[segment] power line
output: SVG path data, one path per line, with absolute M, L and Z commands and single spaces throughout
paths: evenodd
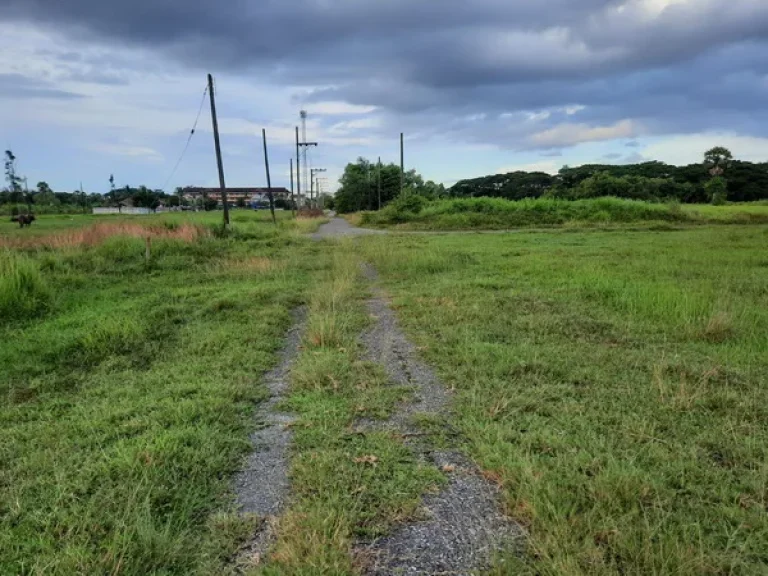
M 192 128 L 188 136 L 185 146 L 170 175 L 166 180 L 161 188 L 164 192 L 166 187 L 173 177 L 178 169 L 189 147 L 192 138 L 196 131 L 197 126 L 200 119 L 208 90 L 207 84 L 202 95 L 201 101 L 197 115 Z

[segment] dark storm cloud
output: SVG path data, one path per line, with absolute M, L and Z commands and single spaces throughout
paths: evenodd
M 0 74 L 0 98 L 20 98 L 64 100 L 82 98 L 82 95 L 75 93 L 57 89 L 48 83 L 31 80 L 19 74 Z
M 324 86 L 305 95 L 305 101 L 341 100 L 354 104 L 377 106 L 390 121 L 385 126 L 407 125 L 415 132 L 463 141 L 491 142 L 505 147 L 524 148 L 534 134 L 565 123 L 608 127 L 630 118 L 648 134 L 724 129 L 758 133 L 767 129 L 751 117 L 765 106 L 768 65 L 768 8 L 764 0 L 693 0 L 673 2 L 662 10 L 647 9 L 659 0 L 550 0 L 542 3 L 525 0 L 390 0 L 386 2 L 355 0 L 229 0 L 136 0 L 129 2 L 93 0 L 0 0 L 0 9 L 6 18 L 33 22 L 77 39 L 126 44 L 152 51 L 190 67 L 249 75 L 281 84 Z M 549 110 L 533 122 L 522 111 Z M 570 115 L 563 109 L 576 105 L 585 107 Z M 561 131 L 572 139 L 574 129 Z

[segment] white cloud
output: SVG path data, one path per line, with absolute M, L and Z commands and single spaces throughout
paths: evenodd
M 345 102 L 337 101 L 329 101 L 325 102 L 313 103 L 305 108 L 310 115 L 314 114 L 321 115 L 343 115 L 366 114 L 375 111 L 377 107 L 371 106 L 366 106 L 350 104 Z
M 581 143 L 615 139 L 635 136 L 639 129 L 634 121 L 626 119 L 609 126 L 591 126 L 587 124 L 564 123 L 543 131 L 531 135 L 530 141 L 533 145 L 545 147 L 571 146 Z
M 89 145 L 89 149 L 97 152 L 115 156 L 128 157 L 128 158 L 145 160 L 151 162 L 163 162 L 165 159 L 161 153 L 150 147 L 125 144 L 114 144 L 102 143 L 98 144 Z
M 768 138 L 762 138 L 724 133 L 701 133 L 703 134 L 680 135 L 671 137 L 644 147 L 641 151 L 643 157 L 648 158 L 659 159 L 671 164 L 682 165 L 701 162 L 705 151 L 715 146 L 723 146 L 729 149 L 736 159 L 747 161 L 762 162 L 768 161 Z
M 562 165 L 552 161 L 542 161 L 538 162 L 526 163 L 507 166 L 497 169 L 495 173 L 500 174 L 518 171 L 535 172 L 543 172 L 551 174 L 555 174 L 558 172 Z
M 584 110 L 586 107 L 582 105 L 575 105 L 571 106 L 568 106 L 563 109 L 566 114 L 570 116 Z
M 534 122 L 547 119 L 551 116 L 551 112 L 544 110 L 545 111 L 530 112 L 526 112 L 526 116 L 528 120 Z

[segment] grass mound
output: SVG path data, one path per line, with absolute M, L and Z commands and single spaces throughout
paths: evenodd
M 40 315 L 46 311 L 50 305 L 52 298 L 52 294 L 40 273 L 39 269 L 35 263 L 27 257 L 6 250 L 0 252 L 0 323 L 17 320 L 22 320 Z
M 403 228 L 456 230 L 463 229 L 493 229 L 558 226 L 573 223 L 597 224 L 606 223 L 629 223 L 645 221 L 688 222 L 696 220 L 696 215 L 687 213 L 674 206 L 607 197 L 603 198 L 573 201 L 553 199 L 533 199 L 516 201 L 494 198 L 475 198 L 444 200 L 429 203 L 395 201 L 379 212 L 363 213 L 362 224 L 377 226 L 399 225 Z

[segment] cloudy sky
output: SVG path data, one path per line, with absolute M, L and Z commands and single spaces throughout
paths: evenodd
M 564 164 L 661 160 L 676 164 L 698 161 L 706 147 L 726 145 L 741 159 L 768 161 L 768 4 L 764 0 L 305 0 L 0 0 L 0 144 L 16 153 L 19 171 L 33 183 L 45 179 L 57 190 L 72 190 L 82 181 L 88 191 L 106 191 L 111 172 L 118 183 L 172 188 L 185 184 L 214 185 L 217 181 L 208 107 L 204 107 L 199 127 L 175 176 L 168 181 L 201 104 L 207 71 L 215 75 L 227 185 L 265 185 L 259 131 L 268 129 L 274 185 L 287 185 L 294 126 L 301 108 L 309 111 L 308 138 L 321 144 L 311 152 L 313 166 L 327 168 L 331 190 L 345 164 L 360 155 L 397 162 L 399 131 L 406 133 L 406 164 L 431 179 L 451 185 L 457 179 L 516 169 L 555 171 Z

